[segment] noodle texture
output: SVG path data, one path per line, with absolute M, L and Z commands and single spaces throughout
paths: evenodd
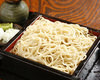
M 72 75 L 75 70 L 81 61 L 85 60 L 87 56 L 86 55 L 86 54 L 90 48 L 97 37 L 93 35 L 89 34 L 88 29 L 84 27 L 81 27 L 77 24 L 69 24 L 58 21 L 53 22 L 49 20 L 44 18 L 41 16 L 39 19 L 34 22 L 34 24 L 28 26 L 21 37 L 17 42 L 14 47 L 11 51 L 11 52 L 15 54 L 23 57 L 40 63 L 45 65 L 56 69 L 67 73 Z

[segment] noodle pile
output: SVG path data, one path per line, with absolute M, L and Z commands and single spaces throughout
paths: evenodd
M 13 49 L 12 48 L 11 52 L 17 55 L 19 55 L 25 58 L 27 58 L 35 61 L 46 65 L 61 71 L 65 72 L 69 74 L 73 74 L 73 73 L 81 61 L 82 61 L 87 57 L 86 55 L 87 51 L 88 51 L 95 40 L 96 38 L 97 37 L 89 34 L 88 33 L 88 29 L 84 27 L 81 27 L 77 24 L 71 24 L 63 23 L 58 21 L 54 22 L 52 22 L 42 17 L 40 17 L 34 24 L 27 27 L 26 32 L 25 30 L 22 36 L 17 42 Z

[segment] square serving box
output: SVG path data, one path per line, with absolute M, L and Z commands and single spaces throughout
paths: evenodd
M 23 28 L 24 29 L 21 29 L 19 33 L 11 39 L 11 41 L 5 45 L 5 46 L 0 49 L 0 68 L 3 69 L 7 70 L 13 73 L 22 77 L 26 80 L 85 80 L 85 79 L 90 72 L 91 69 L 94 64 L 98 58 L 100 49 L 100 31 L 98 30 L 93 29 L 86 27 L 88 28 L 90 33 L 96 35 L 97 37 L 97 38 L 93 44 L 92 46 L 87 53 L 87 58 L 79 64 L 79 65 L 72 75 L 68 74 L 63 72 L 49 67 L 41 64 L 34 61 L 29 60 L 24 58 L 20 56 L 15 55 L 9 52 L 13 47 L 18 39 L 20 38 L 27 27 L 27 26 L 33 24 L 34 26 L 34 22 L 38 19 L 39 19 L 40 16 L 44 16 L 43 17 L 54 22 L 55 21 L 60 21 L 66 23 L 72 23 L 70 22 L 56 18 L 48 16 L 43 14 L 37 13 L 36 12 L 34 13 L 31 12 L 29 18 L 25 23 L 26 24 L 22 24 Z

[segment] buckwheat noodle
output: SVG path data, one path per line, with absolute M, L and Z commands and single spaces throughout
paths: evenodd
M 46 65 L 50 67 L 54 68 L 61 71 L 65 72 L 69 74 L 73 74 L 73 73 L 81 61 L 83 61 L 87 57 L 86 55 L 87 51 L 88 51 L 95 40 L 96 38 L 97 37 L 88 33 L 88 29 L 84 27 L 81 27 L 77 24 L 70 24 L 64 23 L 57 21 L 53 22 L 44 18 L 41 16 L 34 24 L 27 27 L 26 32 L 25 30 L 22 36 L 17 42 L 14 47 L 14 48 L 10 51 L 15 54 L 32 60 Z

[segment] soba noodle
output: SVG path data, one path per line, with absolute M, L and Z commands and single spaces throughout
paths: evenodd
M 88 33 L 88 29 L 84 27 L 81 27 L 77 24 L 70 24 L 64 23 L 57 21 L 53 22 L 42 17 L 39 17 L 41 18 L 34 23 L 34 24 L 27 27 L 26 32 L 25 30 L 22 36 L 17 42 L 13 49 L 10 51 L 15 54 L 16 54 L 25 58 L 27 58 L 45 65 L 56 69 L 67 73 L 69 74 L 73 74 L 73 73 L 81 61 L 83 61 L 87 57 L 86 55 L 87 51 L 88 51 L 95 40 L 96 38 L 96 36 L 91 35 Z

